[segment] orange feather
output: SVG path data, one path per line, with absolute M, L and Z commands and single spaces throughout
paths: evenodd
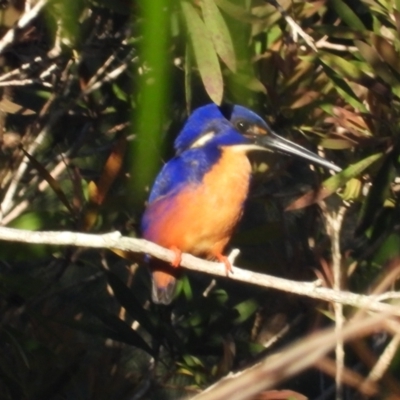
M 153 222 L 146 233 L 146 238 L 168 248 L 175 249 L 210 259 L 222 259 L 222 254 L 243 212 L 243 205 L 248 193 L 251 168 L 250 163 L 244 151 L 239 151 L 233 147 L 225 147 L 217 163 L 205 174 L 201 183 L 190 184 L 174 195 L 162 197 L 149 205 L 147 212 L 151 212 Z M 166 267 L 164 263 L 160 263 L 155 261 L 149 264 L 153 271 L 153 282 L 155 286 L 153 293 L 169 291 L 172 295 L 176 272 L 171 266 Z

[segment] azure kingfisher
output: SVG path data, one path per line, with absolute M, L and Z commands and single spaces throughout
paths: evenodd
M 177 155 L 166 163 L 157 177 L 151 191 L 141 226 L 144 238 L 174 251 L 175 257 L 171 264 L 155 259 L 148 260 L 153 282 L 152 295 L 153 303 L 168 304 L 172 301 L 176 282 L 177 268 L 180 264 L 182 252 L 222 262 L 229 273 L 231 266 L 229 260 L 223 253 L 243 212 L 244 203 L 248 195 L 252 170 L 247 154 L 251 151 L 269 150 L 298 156 L 335 171 L 340 171 L 340 168 L 310 151 L 275 134 L 262 118 L 247 108 L 238 105 L 218 107 L 214 104 L 209 104 L 194 110 L 173 144 Z

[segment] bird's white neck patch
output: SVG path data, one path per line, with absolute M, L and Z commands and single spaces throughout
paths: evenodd
M 203 146 L 212 139 L 215 135 L 215 131 L 209 131 L 204 134 L 195 141 L 194 141 L 190 147 L 191 149 L 201 147 Z

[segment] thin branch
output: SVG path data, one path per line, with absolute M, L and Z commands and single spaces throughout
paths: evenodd
M 0 41 L 0 55 L 5 49 L 5 48 L 13 42 L 15 38 L 16 32 L 18 29 L 22 29 L 26 27 L 33 19 L 37 17 L 37 16 L 45 5 L 47 4 L 48 0 L 39 0 L 34 7 L 30 8 L 29 11 L 24 13 L 13 28 L 9 29 Z
M 42 86 L 51 88 L 54 86 L 50 83 L 42 81 L 44 80 L 38 79 L 22 79 L 24 80 L 20 80 L 4 81 L 0 82 L 0 87 L 9 86 L 25 86 L 37 84 L 38 85 L 42 85 Z
M 175 256 L 174 252 L 146 240 L 124 237 L 118 232 L 114 232 L 100 235 L 63 231 L 29 231 L 5 227 L 0 227 L 0 240 L 36 244 L 42 244 L 64 246 L 73 246 L 93 248 L 115 249 L 137 253 L 143 253 L 171 263 Z M 400 317 L 400 308 L 392 305 L 379 302 L 374 295 L 367 296 L 354 293 L 316 286 L 314 283 L 294 281 L 232 267 L 233 273 L 228 277 L 234 280 L 283 291 L 330 302 L 334 302 L 381 313 L 388 313 Z M 183 254 L 181 266 L 188 269 L 219 276 L 227 276 L 223 264 L 203 260 L 187 254 Z
M 333 278 L 334 276 L 333 287 L 336 290 L 341 290 L 341 286 L 342 276 L 341 272 L 342 266 L 342 259 L 340 249 L 340 233 L 344 215 L 346 208 L 342 206 L 337 213 L 335 212 L 325 212 L 327 227 L 327 231 L 331 239 Z M 344 363 L 345 351 L 341 333 L 344 325 L 343 304 L 338 303 L 334 303 L 335 323 L 335 331 L 337 334 L 337 340 L 335 352 L 336 354 L 336 374 L 335 378 L 336 388 L 336 400 L 341 400 L 343 396 L 343 387 L 342 383 L 343 379 Z
M 273 388 L 282 381 L 313 365 L 330 351 L 333 349 L 336 339 L 336 333 L 334 327 L 308 337 L 282 351 L 277 354 L 267 357 L 255 366 L 238 373 L 229 375 L 198 395 L 193 397 L 192 400 L 222 400 L 226 399 L 235 400 L 242 400 L 251 398 L 265 390 Z M 361 321 L 354 321 L 347 323 L 342 332 L 342 340 L 346 341 L 364 336 L 374 331 L 383 325 L 384 320 L 388 318 L 388 315 L 383 314 L 370 317 L 366 317 Z
M 0 224 L 5 226 L 9 224 L 13 220 L 22 214 L 30 204 L 32 200 L 26 199 L 17 204 L 11 211 L 4 216 L 0 223 Z M 50 173 L 53 178 L 56 179 L 62 174 L 70 163 L 70 159 L 66 155 L 54 168 Z M 44 192 L 49 186 L 48 181 L 42 180 L 38 186 L 38 192 Z
M 29 165 L 29 159 L 25 156 L 24 156 L 13 178 L 1 204 L 1 219 L 7 214 L 14 205 L 14 197 L 17 191 L 18 186 Z M 27 151 L 32 156 L 36 151 L 38 147 L 42 144 L 48 133 L 47 125 L 38 135 L 30 145 Z
M 294 20 L 286 11 L 277 0 L 270 0 L 270 3 L 274 5 L 278 10 L 281 14 L 291 29 L 292 33 L 293 41 L 297 43 L 298 36 L 302 37 L 305 42 L 313 51 L 318 52 L 318 51 L 315 45 L 314 40 L 311 36 L 304 32 L 304 31 Z
M 394 336 L 381 355 L 378 361 L 374 367 L 370 372 L 366 380 L 364 381 L 363 386 L 368 384 L 372 382 L 378 382 L 383 376 L 389 368 L 393 359 L 395 356 L 400 345 L 400 333 Z
M 316 43 L 316 47 L 319 49 L 329 49 L 337 51 L 351 52 L 355 52 L 359 49 L 355 46 L 347 46 L 345 45 L 328 42 L 327 40 L 320 40 Z

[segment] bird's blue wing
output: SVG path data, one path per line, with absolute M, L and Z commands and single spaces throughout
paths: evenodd
M 177 189 L 187 181 L 188 177 L 183 166 L 183 160 L 179 157 L 175 157 L 168 162 L 164 166 L 158 175 L 153 185 L 148 201 L 151 203 L 159 198 L 164 196 Z
M 159 198 L 167 195 L 189 184 L 195 184 L 201 182 L 204 175 L 214 164 L 218 159 L 220 155 L 220 150 L 216 148 L 212 148 L 207 151 L 201 148 L 188 150 L 172 159 L 166 164 L 164 166 L 154 182 L 149 198 L 149 204 L 150 204 Z

